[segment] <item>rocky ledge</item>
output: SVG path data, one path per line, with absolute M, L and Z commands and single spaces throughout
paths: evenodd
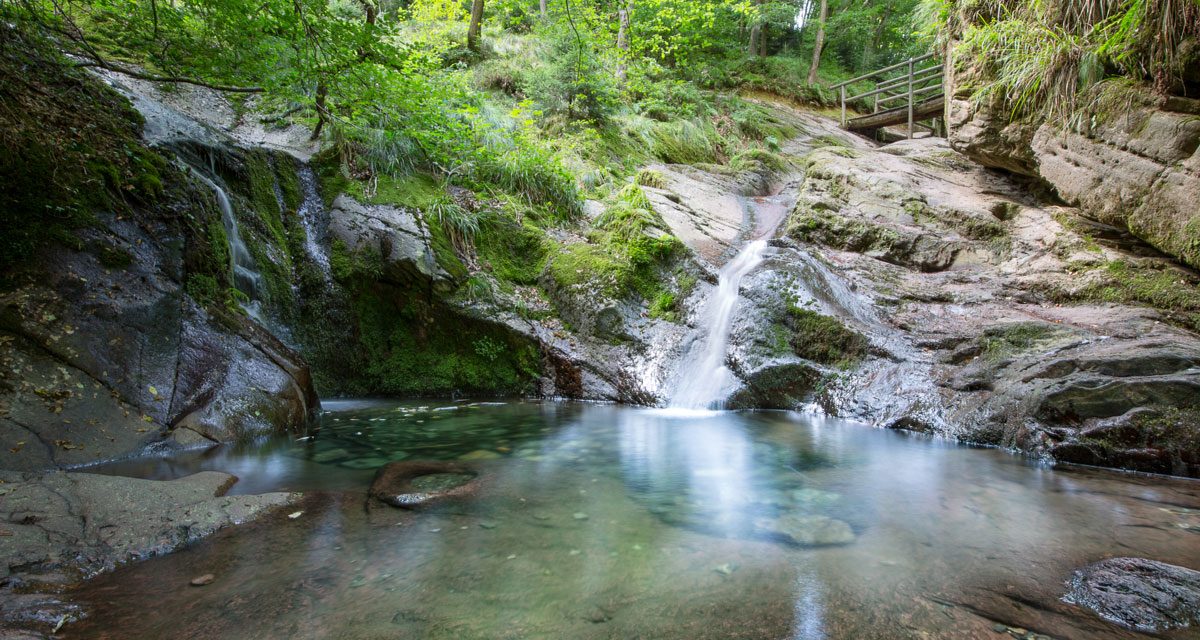
M 0 566 L 0 623 L 12 630 L 23 628 L 44 631 L 87 613 L 70 602 L 55 595 L 73 582 L 113 569 L 122 564 L 168 553 L 231 525 L 241 524 L 265 515 L 273 509 L 296 501 L 300 494 L 276 493 L 248 496 L 224 496 L 238 478 L 226 473 L 207 471 L 171 481 L 156 481 L 81 473 L 24 474 L 0 471 L 0 555 L 6 559 Z

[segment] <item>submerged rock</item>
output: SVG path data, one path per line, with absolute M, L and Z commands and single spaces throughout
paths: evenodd
M 1070 589 L 1063 600 L 1091 609 L 1104 618 L 1141 631 L 1157 632 L 1200 624 L 1200 571 L 1147 559 L 1122 557 L 1105 560 L 1077 570 L 1068 584 Z
M 756 520 L 755 525 L 760 531 L 784 537 L 794 543 L 803 546 L 827 546 L 849 544 L 855 540 L 855 534 L 848 523 L 825 516 L 810 515 L 787 514 L 775 519 L 764 519 Z
M 446 499 L 467 496 L 475 492 L 480 486 L 480 471 L 477 466 L 456 462 L 422 461 L 390 462 L 378 471 L 369 490 L 370 497 L 392 506 L 409 509 L 415 508 Z

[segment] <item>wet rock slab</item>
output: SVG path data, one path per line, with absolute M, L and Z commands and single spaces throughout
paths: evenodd
M 69 572 L 87 576 L 111 569 L 125 562 L 167 553 L 225 527 L 250 521 L 274 507 L 293 502 L 299 494 L 275 493 L 251 496 L 223 496 L 238 478 L 226 473 L 207 471 L 171 481 L 158 481 L 81 473 L 24 474 L 0 471 L 0 527 L 5 533 L 0 538 L 0 555 L 6 559 L 0 567 L 0 578 L 15 573 Z
M 1070 589 L 1064 601 L 1091 609 L 1104 618 L 1138 630 L 1154 632 L 1200 624 L 1200 571 L 1148 559 L 1124 557 L 1108 559 L 1077 570 L 1069 583 Z
M 378 471 L 370 489 L 370 497 L 393 507 L 412 509 L 442 500 L 472 495 L 480 486 L 480 471 L 478 465 L 461 462 L 439 461 L 401 461 L 387 464 Z

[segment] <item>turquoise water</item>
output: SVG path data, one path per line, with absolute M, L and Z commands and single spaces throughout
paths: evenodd
M 312 439 L 279 438 L 251 445 L 115 465 L 106 472 L 165 478 L 213 468 L 240 475 L 235 492 L 305 491 L 304 503 L 254 524 L 227 530 L 185 551 L 134 565 L 88 582 L 75 594 L 90 610 L 89 618 L 65 629 L 66 638 L 1003 638 L 994 629 L 1018 628 L 1059 638 L 1140 637 L 1060 600 L 1073 568 L 1111 556 L 1132 554 L 1200 569 L 1200 483 L 1034 464 L 997 450 L 978 449 L 806 415 L 781 412 L 680 412 L 570 403 L 436 404 L 362 401 L 327 403 L 320 432 Z M 466 460 L 479 469 L 478 490 L 467 498 L 408 512 L 367 499 L 366 492 L 377 467 L 395 460 Z M 208 587 L 189 587 L 190 578 L 209 572 L 217 577 Z

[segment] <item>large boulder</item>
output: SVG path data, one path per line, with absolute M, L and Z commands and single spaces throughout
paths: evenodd
M 773 406 L 811 400 L 833 414 L 881 425 L 1007 447 L 1062 461 L 1188 476 L 1200 475 L 1200 340 L 1191 330 L 1200 296 L 1195 278 L 1112 226 L 1080 222 L 1079 210 L 1041 204 L 1023 183 L 968 163 L 941 140 L 901 142 L 876 149 L 833 147 L 812 152 L 785 233 L 760 271 L 743 280 L 744 299 L 731 336 L 731 361 L 744 378 L 746 388 L 733 395 L 739 406 Z M 788 335 L 777 321 L 782 301 L 838 321 L 870 340 L 860 361 L 832 361 L 821 367 L 799 367 L 783 347 Z M 940 262 L 921 252 L 885 250 L 919 236 L 951 247 L 952 259 Z M 1157 304 L 1162 311 L 1133 306 L 1139 302 Z M 1074 299 L 1088 302 L 1077 306 L 1061 304 Z
M 3 212 L 5 228 L 25 238 L 21 254 L 7 253 L 0 281 L 0 433 L 6 445 L 0 452 L 0 468 L 26 470 L 72 467 L 133 455 L 158 442 L 189 445 L 306 428 L 318 405 L 305 361 L 238 310 L 231 288 L 229 242 L 212 186 L 201 184 L 177 165 L 175 152 L 145 146 L 143 121 L 126 100 L 72 66 L 48 60 L 39 83 L 17 88 L 7 98 L 31 108 L 6 109 L 4 127 L 36 132 L 59 156 L 89 149 L 88 159 L 59 178 L 76 182 L 43 191 L 55 201 L 39 204 L 37 192 L 27 189 L 17 194 L 22 199 Z M 5 180 L 41 186 L 49 175 L 43 163 L 7 163 Z M 276 217 L 282 215 L 268 175 L 255 183 L 260 197 L 230 192 L 237 201 L 263 200 Z M 162 140 L 195 134 L 210 143 L 212 131 L 163 125 Z M 21 208 L 37 206 L 75 214 L 46 215 Z M 27 41 L 31 58 L 54 56 Z M 258 152 L 254 164 L 268 166 L 266 152 Z M 90 122 L 85 143 L 77 123 Z M 245 220 L 267 225 L 264 219 L 247 214 Z M 277 289 L 290 291 L 290 283 L 276 280 Z M 264 252 L 260 265 L 279 254 Z M 25 151 L 2 150 L 7 156 L 16 157 Z M 229 154 L 250 157 L 244 149 Z
M 23 285 L 0 294 L 0 359 L 7 364 L 0 373 L 0 431 L 12 445 L 0 453 L 0 467 L 27 470 L 83 465 L 130 455 L 161 439 L 197 443 L 196 433 L 216 442 L 307 427 L 319 404 L 303 359 L 247 317 L 221 310 L 214 313 L 201 307 L 184 291 L 185 262 L 180 248 L 188 241 L 181 231 L 165 225 L 147 228 L 112 218 L 109 225 L 82 233 L 87 243 L 126 252 L 121 266 L 109 264 L 93 253 L 55 247 L 44 252 Z

